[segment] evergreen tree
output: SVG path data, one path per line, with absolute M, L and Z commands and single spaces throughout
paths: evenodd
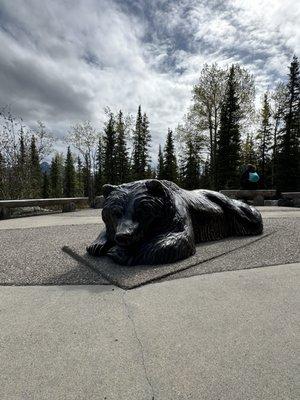
M 78 155 L 77 162 L 76 181 L 76 196 L 80 197 L 84 196 L 84 184 L 83 169 L 82 162 L 79 156 Z
M 204 166 L 202 173 L 200 175 L 200 187 L 205 189 L 209 189 L 211 185 L 211 166 L 210 159 L 208 158 L 205 163 Z
M 141 106 L 139 106 L 136 120 L 135 129 L 133 133 L 133 142 L 132 163 L 132 176 L 134 180 L 142 179 L 141 162 L 142 144 L 142 134 L 143 136 L 142 119 Z
M 176 159 L 174 143 L 173 135 L 172 130 L 168 129 L 167 137 L 165 146 L 164 151 L 164 158 L 163 163 L 164 161 L 163 173 L 164 179 L 175 182 L 177 182 L 178 177 L 177 164 L 177 159 Z
M 258 150 L 259 156 L 258 161 L 259 165 L 259 169 L 261 173 L 261 177 L 266 185 L 268 182 L 268 177 L 271 173 L 271 168 L 270 159 L 271 155 L 270 153 L 272 146 L 272 128 L 270 120 L 271 118 L 271 111 L 267 92 L 265 93 L 263 101 L 263 106 L 261 112 L 261 126 L 256 137 L 258 144 Z
M 245 165 L 251 164 L 256 165 L 257 161 L 257 154 L 255 148 L 255 144 L 253 139 L 253 135 L 250 135 L 248 132 L 245 140 L 242 144 L 242 151 L 241 149 L 242 155 L 242 163 Z
M 158 159 L 157 174 L 157 178 L 160 180 L 164 179 L 164 163 L 163 154 L 161 149 L 161 145 L 159 145 Z
M 272 94 L 272 102 L 273 108 L 272 112 L 273 124 L 273 136 L 272 143 L 273 141 L 272 152 L 272 156 L 271 179 L 271 186 L 275 187 L 277 173 L 276 169 L 277 165 L 278 143 L 278 135 L 282 128 L 284 124 L 284 116 L 285 106 L 287 98 L 287 87 L 283 82 L 279 82 L 275 88 L 274 92 Z
M 42 198 L 49 198 L 50 196 L 50 185 L 49 176 L 47 172 L 45 171 L 43 174 L 42 192 Z
M 97 153 L 96 159 L 97 169 L 95 175 L 95 188 L 96 196 L 98 196 L 100 195 L 102 191 L 103 179 L 103 151 L 102 138 L 100 137 L 99 139 Z
M 27 151 L 24 139 L 23 127 L 21 126 L 20 132 L 19 145 L 19 150 L 17 162 L 17 174 L 19 190 L 19 197 L 21 198 L 25 198 L 29 196 L 30 196 L 30 189 L 27 164 Z
M 104 160 L 103 169 L 104 183 L 116 184 L 116 181 L 115 157 L 116 143 L 116 139 L 115 122 L 112 114 L 111 114 L 105 128 L 104 133 Z
M 6 169 L 5 162 L 4 158 L 0 152 L 0 199 L 5 199 L 6 197 L 7 192 L 6 181 Z
M 149 164 L 148 163 L 145 175 L 145 179 L 156 179 L 157 177 L 156 173 L 156 169 L 154 168 Z
M 67 197 L 74 197 L 75 195 L 75 170 L 73 158 L 71 152 L 70 147 L 68 147 L 67 152 L 64 169 L 64 196 Z
M 232 64 L 229 74 L 227 83 L 225 99 L 222 105 L 221 113 L 218 145 L 217 154 L 217 189 L 226 188 L 237 188 L 239 184 L 239 172 L 240 150 L 240 131 L 239 122 L 241 117 L 237 94 L 236 93 L 235 68 Z
M 147 116 L 144 112 L 142 119 L 142 146 L 141 151 L 142 149 L 141 156 L 141 171 L 145 176 L 145 172 L 149 170 L 150 162 L 151 162 L 149 152 L 149 150 L 151 142 L 151 136 L 149 128 L 149 121 Z M 147 177 L 147 172 L 146 175 Z
M 183 187 L 189 190 L 196 189 L 200 187 L 200 162 L 198 154 L 198 150 L 196 145 L 190 136 L 186 141 L 183 157 L 181 160 L 181 173 L 180 171 L 181 179 L 181 183 Z
M 124 124 L 122 111 L 120 110 L 117 118 L 116 127 L 116 136 L 115 159 L 116 183 L 120 184 L 128 181 L 129 177 L 129 164 L 128 151 L 126 143 L 125 124 Z
M 24 138 L 23 128 L 21 127 L 20 133 L 19 148 L 18 164 L 23 168 L 25 168 L 26 160 L 27 159 L 26 148 Z
M 30 193 L 32 198 L 36 198 L 40 197 L 41 193 L 41 189 L 42 177 L 39 160 L 39 156 L 37 151 L 35 138 L 33 135 L 31 139 L 30 152 L 30 179 L 31 193 Z
M 62 196 L 62 176 L 61 172 L 62 172 L 61 158 L 57 153 L 52 159 L 51 163 L 50 174 L 50 191 L 51 197 L 56 198 L 61 198 Z
M 287 86 L 288 92 L 284 121 L 285 122 L 284 127 L 278 138 L 278 145 L 277 174 L 277 188 L 281 191 L 300 191 L 300 81 L 299 62 L 296 56 L 294 56 L 290 66 L 289 81 Z
M 132 175 L 135 180 L 141 179 L 145 179 L 147 175 L 147 171 L 150 161 L 149 154 L 149 150 L 151 139 L 151 135 L 149 129 L 149 120 L 145 112 L 142 117 L 141 106 L 139 106 L 136 120 L 136 124 L 135 129 L 133 135 L 133 142 L 132 165 Z

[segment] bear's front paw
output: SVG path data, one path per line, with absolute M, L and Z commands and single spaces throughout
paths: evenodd
M 119 246 L 115 246 L 109 250 L 107 254 L 109 256 L 117 263 L 124 265 L 130 265 L 131 256 L 128 251 L 128 250 Z
M 87 252 L 91 255 L 93 256 L 97 256 L 104 255 L 105 249 L 105 244 L 107 243 L 100 241 L 96 241 L 91 244 L 91 245 L 86 247 Z

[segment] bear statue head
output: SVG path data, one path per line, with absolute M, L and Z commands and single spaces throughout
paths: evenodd
M 119 245 L 125 247 L 134 245 L 146 239 L 148 240 L 162 229 L 163 224 L 166 224 L 172 216 L 172 203 L 169 192 L 161 181 L 155 179 L 139 181 L 117 186 L 111 185 L 103 185 L 104 204 L 102 212 L 102 217 L 105 224 L 108 237 Z

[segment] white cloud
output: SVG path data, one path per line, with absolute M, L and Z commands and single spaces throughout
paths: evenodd
M 88 0 L 70 1 L 50 0 L 46 2 L 35 0 L 2 0 L 0 19 L 0 76 L 1 82 L 0 104 L 11 104 L 12 110 L 30 124 L 37 119 L 42 120 L 61 137 L 76 120 L 90 119 L 100 128 L 103 121 L 103 108 L 107 106 L 135 114 L 139 103 L 149 115 L 154 143 L 153 156 L 156 157 L 157 144 L 163 141 L 168 127 L 174 128 L 182 118 L 190 99 L 192 86 L 196 81 L 203 63 L 216 61 L 223 65 L 233 62 L 243 62 L 255 75 L 260 91 L 272 86 L 276 80 L 285 75 L 293 52 L 300 52 L 299 4 L 293 1 L 244 0 L 223 2 L 182 0 L 174 2 L 153 0 L 151 8 L 147 1 L 136 1 L 134 8 L 131 1 Z

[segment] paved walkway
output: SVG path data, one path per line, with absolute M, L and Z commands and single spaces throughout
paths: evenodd
M 2 287 L 0 293 L 1 314 L 0 325 L 0 400 L 97 400 L 101 399 L 114 400 L 203 400 L 252 400 L 297 400 L 296 383 L 298 375 L 297 360 L 299 356 L 299 281 L 300 275 L 299 264 L 214 274 L 149 285 L 129 292 L 108 286 Z
M 215 260 L 220 271 L 235 268 L 261 267 L 263 259 L 269 261 L 266 265 L 290 262 L 290 264 L 209 274 L 198 276 L 200 266 L 175 276 L 176 280 L 169 280 L 127 291 L 109 285 L 100 277 L 77 263 L 61 251 L 61 244 L 70 245 L 92 239 L 100 229 L 99 210 L 85 210 L 75 213 L 30 217 L 0 222 L 0 282 L 6 285 L 15 284 L 29 285 L 42 283 L 46 286 L 0 286 L 0 400 L 154 400 L 261 400 L 295 400 L 299 398 L 296 381 L 299 372 L 296 361 L 299 356 L 299 291 L 300 265 L 299 261 L 300 209 L 266 208 L 262 211 L 266 226 L 275 232 L 268 240 Z M 203 264 L 201 268 L 211 268 L 216 266 Z M 72 281 L 82 285 L 71 285 Z

